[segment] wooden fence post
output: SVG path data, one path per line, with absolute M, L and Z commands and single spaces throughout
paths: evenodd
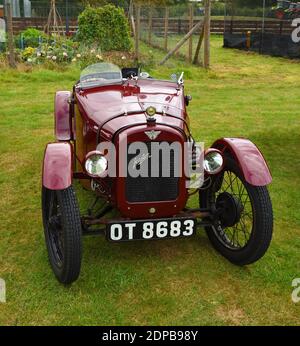
M 140 31 L 140 16 L 141 8 L 139 4 L 138 4 L 136 8 L 136 13 L 135 30 L 135 59 L 137 63 L 139 60 L 139 49 Z
M 204 32 L 204 68 L 208 69 L 210 66 L 210 25 L 211 15 L 210 17 L 211 11 L 211 1 L 209 0 L 205 0 L 205 13 Z
M 165 12 L 165 17 L 164 34 L 164 50 L 167 51 L 168 51 L 168 35 L 169 19 L 169 9 L 170 8 L 166 7 Z
M 167 53 L 167 54 L 159 64 L 159 65 L 163 65 L 173 54 L 177 52 L 190 37 L 192 35 L 198 30 L 201 25 L 203 25 L 203 21 L 201 20 L 180 40 L 172 50 Z
M 12 18 L 11 6 L 10 2 L 7 2 L 5 6 L 5 13 L 7 24 L 8 43 L 9 57 L 9 63 L 10 67 L 15 68 L 16 68 L 15 56 L 14 47 L 13 29 Z
M 193 11 L 194 9 L 193 4 L 189 4 L 189 32 L 193 27 Z M 193 36 L 192 34 L 189 40 L 189 44 L 188 57 L 189 62 L 192 62 L 193 48 Z
M 202 45 L 204 34 L 204 24 L 201 29 L 201 30 L 197 46 L 193 62 L 193 64 L 198 65 L 200 64 L 199 60 L 200 50 Z
M 129 12 L 129 18 L 131 26 L 132 32 L 132 36 L 135 37 L 135 29 L 134 12 L 134 8 L 133 1 L 130 1 Z
M 178 28 L 177 32 L 178 30 L 178 35 L 181 35 L 181 30 L 182 26 L 181 19 L 180 17 L 178 20 Z
M 151 45 L 152 37 L 153 20 L 153 9 L 151 6 L 149 9 L 149 14 L 148 31 L 148 44 Z

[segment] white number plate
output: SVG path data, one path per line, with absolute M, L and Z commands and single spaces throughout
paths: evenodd
M 190 218 L 181 218 L 175 219 L 167 219 L 145 220 L 126 221 L 110 223 L 107 225 L 106 236 L 109 241 L 118 241 L 116 242 L 125 241 L 142 240 L 159 239 L 173 238 L 182 237 L 189 237 L 194 235 L 196 231 L 197 224 L 196 219 Z

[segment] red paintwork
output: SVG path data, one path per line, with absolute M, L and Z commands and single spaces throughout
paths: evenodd
M 98 87 L 86 90 L 75 89 L 74 96 L 76 111 L 79 117 L 80 124 L 75 124 L 70 114 L 68 100 L 72 94 L 68 92 L 59 92 L 56 96 L 55 116 L 56 120 L 56 133 L 58 141 L 75 141 L 75 149 L 73 154 L 73 146 L 69 143 L 52 143 L 47 146 L 44 160 L 43 185 L 50 189 L 64 189 L 72 184 L 72 177 L 83 179 L 91 179 L 84 170 L 84 161 L 87 154 L 96 150 L 96 139 L 97 131 L 101 126 L 100 141 L 113 141 L 117 150 L 116 155 L 117 162 L 121 165 L 123 157 L 118 148 L 126 135 L 128 143 L 139 141 L 144 142 L 150 142 L 144 131 L 153 130 L 161 132 L 155 141 L 165 141 L 169 142 L 178 141 L 183 145 L 187 138 L 187 129 L 182 119 L 189 124 L 189 120 L 186 110 L 183 87 L 178 87 L 178 83 L 148 79 L 135 81 L 129 81 L 121 85 L 117 85 Z M 117 178 L 109 177 L 96 179 L 101 188 L 100 195 L 108 200 L 113 207 L 117 208 L 124 217 L 139 219 L 144 218 L 156 218 L 169 217 L 179 214 L 185 207 L 188 197 L 185 177 L 180 178 L 178 199 L 174 201 L 139 203 L 127 203 L 125 189 L 125 178 L 118 176 Z M 215 142 L 212 147 L 218 149 L 222 152 L 229 150 L 239 164 L 247 182 L 253 185 L 260 186 L 269 184 L 272 179 L 268 168 L 262 155 L 255 145 L 248 140 L 224 138 Z M 149 106 L 155 106 L 159 114 L 155 115 L 156 123 L 147 123 L 144 110 Z M 105 122 L 112 117 L 123 113 L 129 114 L 109 121 L 102 127 Z M 156 208 L 156 214 L 150 214 L 149 208 Z M 77 162 L 77 170 L 73 173 L 73 162 Z M 172 115 L 181 118 L 177 119 L 164 114 L 164 111 Z M 136 114 L 130 114 L 133 110 Z
M 185 183 L 186 181 L 184 177 L 180 179 L 179 186 L 179 192 L 178 197 L 175 201 L 154 202 L 132 203 L 127 202 L 125 195 L 125 186 L 126 178 L 119 177 L 116 182 L 115 186 L 117 194 L 116 206 L 122 215 L 132 218 L 154 218 L 167 217 L 175 215 L 182 211 L 186 204 L 188 197 L 188 192 Z M 156 138 L 156 141 L 180 142 L 183 148 L 185 139 L 177 130 L 160 125 L 155 126 L 155 130 L 161 131 L 160 135 Z M 126 131 L 127 137 L 127 142 L 137 142 L 135 141 L 149 142 L 149 138 L 145 135 L 145 131 L 149 130 L 149 126 L 145 125 L 140 126 Z M 122 165 L 122 155 L 117 155 L 117 161 Z M 156 210 L 155 214 L 151 214 L 149 211 L 150 208 L 155 208 Z M 122 139 L 120 135 L 117 141 L 117 147 L 122 140 Z M 185 163 L 182 161 L 181 170 Z
M 84 118 L 92 125 L 100 125 L 112 116 L 119 114 L 123 112 L 140 111 L 140 114 L 129 115 L 125 117 L 118 118 L 107 123 L 101 133 L 103 140 L 111 140 L 112 136 L 120 127 L 135 123 L 146 122 L 146 118 L 141 106 L 145 109 L 149 106 L 154 106 L 159 113 L 165 108 L 170 114 L 181 117 L 186 118 L 185 106 L 183 94 L 183 89 L 177 90 L 177 83 L 153 80 L 139 80 L 137 85 L 135 81 L 130 81 L 124 85 L 118 85 L 95 88 L 83 91 L 76 91 L 76 97 L 79 109 Z M 183 128 L 183 122 L 167 116 L 156 115 L 157 122 L 162 122 Z
M 56 93 L 55 98 L 55 134 L 58 141 L 67 141 L 72 139 L 72 128 L 70 114 L 70 107 L 68 101 L 69 100 L 71 96 L 71 92 L 67 91 L 60 91 Z
M 83 91 L 76 91 L 76 99 L 78 108 L 85 122 L 83 133 L 86 153 L 95 149 L 97 128 L 108 119 L 115 115 L 136 110 L 137 114 L 130 114 L 110 121 L 103 127 L 100 137 L 102 141 L 111 141 L 115 133 L 123 126 L 134 125 L 134 127 L 122 130 L 122 134 L 126 133 L 128 143 L 138 141 L 149 142 L 149 138 L 145 135 L 144 130 L 156 130 L 162 132 L 156 140 L 161 141 L 179 141 L 183 143 L 186 139 L 185 133 L 186 129 L 183 121 L 166 115 L 156 115 L 156 124 L 147 124 L 146 117 L 144 111 L 148 106 L 155 106 L 158 112 L 166 111 L 170 114 L 184 119 L 189 122 L 185 105 L 183 88 L 178 88 L 178 84 L 173 82 L 153 80 L 128 81 L 123 85 L 117 85 L 95 88 Z M 106 197 L 121 213 L 124 217 L 141 218 L 166 217 L 177 214 L 185 207 L 188 196 L 184 178 L 180 179 L 179 196 L 177 200 L 168 202 L 136 203 L 132 204 L 125 201 L 125 178 L 107 178 L 98 181 L 106 192 Z M 153 215 L 148 212 L 152 206 L 158 211 Z M 116 135 L 114 141 L 117 149 L 120 138 Z M 117 162 L 121 162 L 118 151 L 117 154 Z M 167 125 L 175 126 L 178 130 Z
M 247 139 L 237 138 L 224 138 L 216 141 L 212 146 L 213 147 L 219 149 L 224 152 L 228 149 L 238 163 L 243 173 L 245 180 L 250 184 L 256 186 L 266 186 L 272 182 L 272 177 L 269 169 L 263 156 L 257 147 L 252 142 Z
M 71 144 L 66 142 L 62 142 L 58 143 L 49 143 L 46 148 L 44 156 L 43 171 L 43 176 L 42 180 L 45 187 L 52 190 L 60 190 L 68 188 L 72 184 L 73 164 L 73 148 Z

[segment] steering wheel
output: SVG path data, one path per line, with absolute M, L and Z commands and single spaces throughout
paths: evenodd
M 127 79 L 128 78 L 137 77 L 137 73 L 133 70 L 129 70 L 131 71 L 127 71 L 125 75 Z

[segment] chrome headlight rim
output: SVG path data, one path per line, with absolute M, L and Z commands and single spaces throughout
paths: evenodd
M 206 174 L 211 175 L 216 175 L 223 171 L 225 162 L 224 157 L 224 156 L 220 150 L 212 148 L 206 150 L 204 155 L 203 164 L 204 170 Z M 218 157 L 221 158 L 222 162 L 221 163 L 217 169 L 213 171 L 209 171 L 205 166 L 206 166 L 205 164 L 206 160 L 209 155 L 213 155 L 214 153 L 220 156 Z
M 94 178 L 100 178 L 106 176 L 106 174 L 108 167 L 108 162 L 105 156 L 102 152 L 98 151 L 92 151 L 87 154 L 85 158 L 84 165 L 85 172 L 91 177 Z M 97 159 L 98 156 L 99 161 L 101 159 L 103 162 L 105 166 L 105 169 L 104 169 L 100 172 L 97 174 L 95 174 L 89 170 L 88 165 L 94 157 L 94 159 Z

